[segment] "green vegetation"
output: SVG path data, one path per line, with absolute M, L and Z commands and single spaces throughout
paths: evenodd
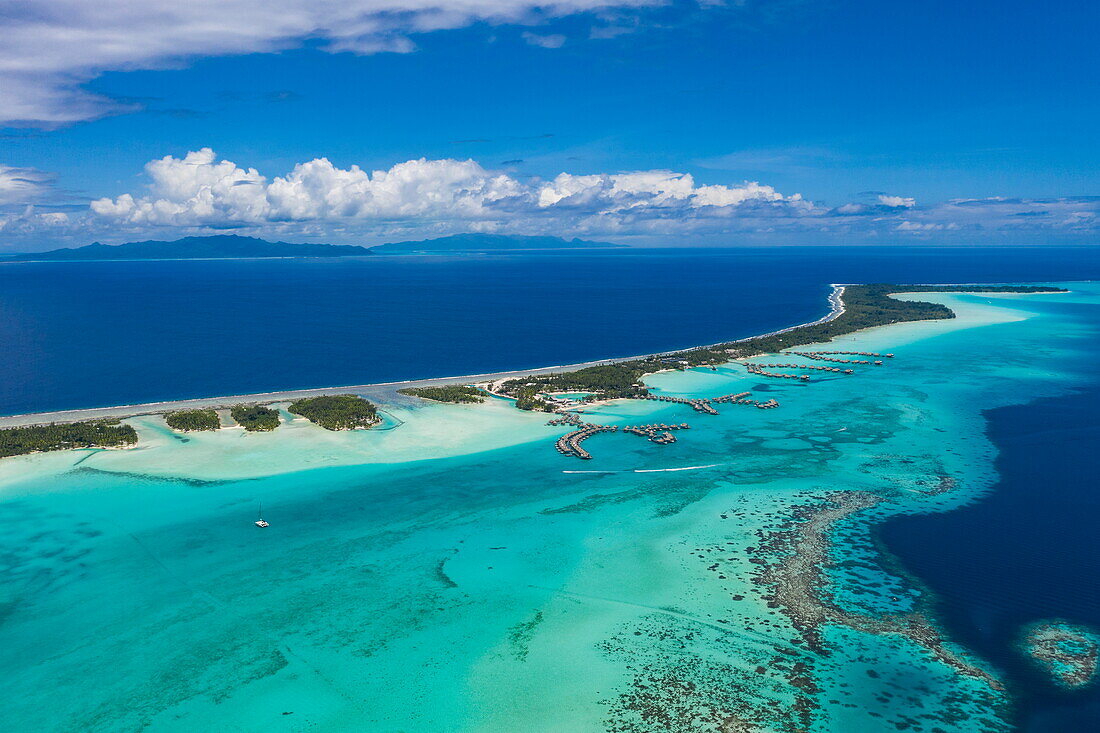
M 501 386 L 501 393 L 517 398 L 516 406 L 521 409 L 551 409 L 535 396 L 538 392 L 579 391 L 593 392 L 591 399 L 638 397 L 649 393 L 641 380 L 646 375 L 664 369 L 720 364 L 758 354 L 776 353 L 789 348 L 826 342 L 833 338 L 866 328 L 901 322 L 953 318 L 955 314 L 944 305 L 926 302 L 908 302 L 889 297 L 891 293 L 914 292 L 1010 292 L 1015 293 L 1064 292 L 1063 289 L 1042 286 L 916 285 L 867 284 L 847 286 L 843 294 L 844 312 L 832 321 L 799 327 L 783 333 L 613 364 L 588 367 L 566 373 L 541 375 L 509 380 Z
M 0 429 L 0 457 L 5 457 L 39 452 L 83 448 L 101 448 L 134 445 L 137 441 L 137 434 L 132 426 L 123 424 L 116 420 L 96 420 L 83 422 Z
M 481 392 L 475 387 L 463 385 L 448 385 L 444 386 L 418 387 L 403 388 L 396 391 L 401 394 L 440 402 L 457 403 L 483 403 L 484 399 Z
M 247 431 L 270 431 L 276 429 L 280 423 L 279 413 L 275 410 L 262 405 L 246 404 L 239 404 L 232 407 L 231 412 L 233 419 Z
M 288 411 L 294 414 L 300 415 L 328 430 L 346 430 L 369 427 L 378 421 L 376 406 L 370 402 L 356 395 L 330 395 L 297 400 L 289 406 Z
M 561 392 L 565 391 L 592 392 L 591 399 L 643 396 L 649 392 L 639 380 L 646 374 L 662 368 L 649 360 L 638 360 L 606 365 L 599 365 L 561 374 L 549 374 L 509 380 L 500 387 L 502 392 L 517 399 L 517 406 L 521 409 L 552 409 L 543 401 L 535 396 L 540 392 Z
M 187 432 L 216 430 L 220 428 L 220 420 L 214 409 L 196 409 L 171 412 L 165 415 L 165 419 L 168 425 L 175 430 Z
M 511 394 L 516 398 L 515 406 L 519 409 L 529 411 L 538 411 L 553 412 L 553 406 L 538 396 L 539 388 L 535 386 L 520 386 Z
M 686 361 L 689 366 L 716 364 L 763 353 L 776 353 L 784 349 L 826 342 L 833 338 L 867 328 L 903 322 L 955 318 L 953 311 L 941 304 L 917 301 L 903 301 L 890 297 L 890 293 L 917 292 L 1061 292 L 1062 289 L 1038 286 L 937 286 L 869 284 L 847 286 L 843 294 L 844 312 L 835 319 L 824 323 L 803 326 L 781 334 L 758 337 L 739 342 L 683 351 L 669 357 Z

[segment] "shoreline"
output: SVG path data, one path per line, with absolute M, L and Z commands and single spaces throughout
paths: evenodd
M 652 356 L 662 357 L 699 349 L 713 348 L 765 338 L 834 321 L 845 312 L 843 297 L 846 287 L 856 283 L 830 283 L 831 290 L 827 298 L 830 308 L 828 313 L 819 319 L 741 338 L 639 355 L 605 358 L 578 363 L 485 373 L 361 384 L 170 400 L 122 405 L 29 413 L 0 416 L 0 429 L 103 419 L 122 419 L 161 414 L 177 410 L 207 408 L 226 409 L 236 404 L 249 403 L 268 405 L 298 399 L 335 394 L 376 395 L 380 392 L 393 393 L 402 388 L 473 384 L 535 376 L 570 372 L 590 367 L 615 364 L 643 359 Z M 927 287 L 981 285 L 977 283 L 940 284 L 920 283 Z
M 242 403 L 272 404 L 284 401 L 331 394 L 361 394 L 365 392 L 382 390 L 391 391 L 402 388 L 469 384 L 572 371 L 589 367 L 620 363 L 654 356 L 664 356 L 688 350 L 742 342 L 785 333 L 800 328 L 821 324 L 834 320 L 844 312 L 843 297 L 845 284 L 830 284 L 832 289 L 827 297 L 830 309 L 826 315 L 819 319 L 760 334 L 704 345 L 673 349 L 649 354 L 606 358 L 579 363 L 487 373 L 351 385 L 172 400 L 114 406 L 28 413 L 0 417 L 0 428 L 22 427 L 87 420 L 149 416 L 177 410 L 202 408 L 223 409 Z

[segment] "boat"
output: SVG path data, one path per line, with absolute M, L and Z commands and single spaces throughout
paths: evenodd
M 260 528 L 265 528 L 269 527 L 269 523 L 263 519 L 262 514 L 262 505 L 260 505 L 258 520 L 253 523 Z

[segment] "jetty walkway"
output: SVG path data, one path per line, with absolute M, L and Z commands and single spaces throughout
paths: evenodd
M 561 455 L 588 460 L 593 456 L 581 445 L 585 440 L 600 433 L 611 432 L 621 432 L 647 438 L 651 442 L 661 445 L 666 445 L 676 442 L 674 431 L 689 429 L 689 423 L 670 424 L 660 423 L 622 426 L 597 424 L 584 421 L 576 412 L 559 412 L 546 422 L 547 426 L 570 426 L 576 429 L 559 437 L 554 446 Z M 773 409 L 779 407 L 779 402 L 773 398 L 763 401 L 751 399 L 751 392 L 741 392 L 713 398 L 684 398 L 667 396 L 645 395 L 635 399 L 690 405 L 700 413 L 719 415 L 713 404 L 738 404 L 754 406 L 760 409 Z
M 716 415 L 720 414 L 712 405 L 721 403 L 732 404 L 753 405 L 760 407 L 762 403 L 750 398 L 751 392 L 734 393 L 714 398 L 686 398 L 663 395 L 657 395 L 647 394 L 634 399 L 638 399 L 688 405 L 698 412 L 706 414 Z
M 805 382 L 810 381 L 810 374 L 795 374 L 767 371 L 771 369 L 790 369 L 820 371 L 833 373 L 854 374 L 854 369 L 828 366 L 820 364 L 806 364 L 781 362 L 773 363 L 743 361 L 738 363 L 746 368 L 748 372 L 756 376 L 781 379 L 793 379 Z M 883 365 L 883 358 L 895 358 L 893 353 L 882 354 L 874 352 L 850 351 L 789 351 L 784 353 L 814 361 L 850 365 Z M 868 359 L 849 359 L 844 356 L 852 356 L 873 357 Z
M 559 437 L 555 445 L 557 451 L 561 454 L 587 460 L 592 458 L 591 454 L 581 445 L 583 441 L 599 433 L 620 431 L 646 438 L 655 443 L 664 445 L 676 442 L 673 431 L 691 428 L 687 423 L 673 424 L 658 423 L 652 424 L 620 426 L 595 424 L 582 421 L 575 413 L 564 413 L 548 421 L 546 425 L 553 426 L 569 425 L 578 428 Z
M 618 426 L 613 426 L 586 424 L 583 428 L 563 435 L 556 442 L 556 448 L 561 455 L 572 456 L 586 460 L 592 458 L 591 454 L 581 446 L 582 441 L 600 432 L 614 432 L 618 430 Z
M 687 424 L 654 424 L 619 426 L 603 425 L 586 422 L 576 413 L 561 411 L 546 423 L 551 426 L 570 426 L 576 429 L 558 438 L 556 448 L 560 454 L 587 460 L 593 456 L 581 445 L 586 439 L 603 432 L 622 432 L 644 437 L 652 442 L 663 445 L 677 442 L 673 431 L 689 428 Z M 685 405 L 702 414 L 719 415 L 715 405 L 722 404 L 748 405 L 767 410 L 779 407 L 780 403 L 773 398 L 763 401 L 754 400 L 749 390 L 710 398 L 693 398 L 664 395 L 645 394 L 634 398 L 643 400 Z M 807 383 L 811 377 L 807 374 L 793 374 L 767 371 L 773 369 L 792 369 L 850 375 L 855 373 L 854 369 L 822 364 L 738 361 L 737 363 L 756 376 L 796 380 Z M 813 361 L 855 365 L 883 365 L 882 359 L 894 358 L 894 354 L 854 351 L 791 351 L 780 353 L 801 357 Z
M 821 365 L 811 364 L 781 363 L 754 363 L 754 366 L 762 369 L 783 368 L 824 371 L 837 373 L 854 374 L 854 369 L 842 369 L 838 367 L 833 367 Z
M 762 365 L 751 362 L 740 362 L 750 374 L 757 376 L 782 379 L 794 379 L 806 382 L 810 380 L 809 375 L 802 375 L 772 372 L 765 370 Z
M 837 358 L 841 355 L 854 355 L 893 358 L 894 354 L 877 354 L 866 352 L 800 352 L 792 351 L 791 354 L 814 360 L 836 363 L 851 364 L 866 364 L 882 365 L 883 361 L 880 359 L 873 360 L 865 359 L 851 359 Z
M 667 424 L 661 423 L 636 426 L 624 426 L 621 431 L 649 438 L 648 439 L 652 442 L 660 444 L 667 444 L 676 442 L 676 438 L 671 431 L 691 428 L 687 423 L 675 424 Z

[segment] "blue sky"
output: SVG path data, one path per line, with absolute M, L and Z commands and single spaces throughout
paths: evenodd
M 1100 225 L 1099 93 L 1095 32 L 1100 16 L 1095 3 L 788 0 L 667 4 L 648 0 L 573 0 L 539 7 L 519 0 L 463 0 L 441 11 L 426 0 L 382 0 L 334 3 L 275 0 L 229 3 L 164 3 L 163 15 L 135 16 L 127 3 L 105 0 L 106 12 L 83 12 L 76 0 L 43 0 L 0 21 L 0 113 L 7 121 L 0 142 L 0 252 L 230 230 L 292 241 L 369 242 L 469 231 L 578 235 L 639 244 L 970 243 L 1093 243 Z

